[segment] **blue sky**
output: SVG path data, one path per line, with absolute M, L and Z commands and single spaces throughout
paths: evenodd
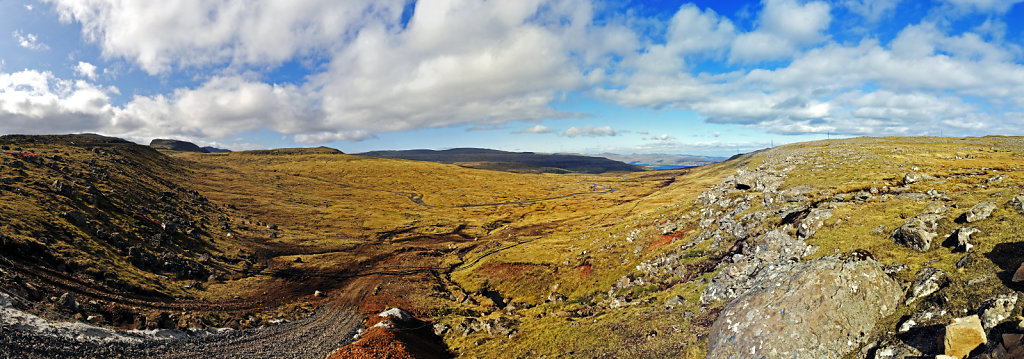
M 547 0 L 485 1 L 469 0 L 401 1 L 178 0 L 154 3 L 105 0 L 0 1 L 0 133 L 101 133 L 145 143 L 154 138 L 176 138 L 233 149 L 328 145 L 349 152 L 384 149 L 480 147 L 525 151 L 596 153 L 658 153 L 729 155 L 778 144 L 834 137 L 906 135 L 1024 135 L 1024 13 L 1024 0 L 649 1 Z

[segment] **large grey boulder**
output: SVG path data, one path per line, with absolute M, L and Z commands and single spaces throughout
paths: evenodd
M 896 229 L 893 233 L 891 237 L 895 243 L 923 252 L 927 251 L 931 248 L 931 244 L 937 235 L 939 222 L 943 217 L 937 214 L 923 214 L 910 219 L 902 226 Z
M 885 274 L 877 262 L 871 259 L 831 256 L 780 267 L 764 273 L 752 288 L 726 306 L 710 330 L 708 358 L 839 358 L 855 350 L 868 341 L 877 321 L 893 312 L 904 296 L 899 284 Z

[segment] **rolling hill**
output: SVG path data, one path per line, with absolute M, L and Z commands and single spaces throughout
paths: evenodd
M 429 150 L 375 151 L 355 154 L 361 156 L 426 161 L 459 165 L 463 167 L 525 173 L 586 173 L 595 174 L 609 172 L 627 172 L 643 170 L 643 167 L 628 164 L 604 158 L 579 155 L 541 154 L 530 152 L 511 152 L 488 149 L 472 148 L 457 148 L 445 150 Z
M 165 340 L 98 342 L 10 324 L 11 317 L 0 316 L 0 350 L 14 356 L 106 357 L 270 356 L 312 358 L 332 357 L 655 357 L 720 358 L 743 353 L 772 357 L 772 352 L 798 353 L 797 357 L 876 357 L 888 353 L 916 356 L 1005 353 L 1019 348 L 1023 246 L 1018 231 L 1024 224 L 1024 139 L 1012 137 L 956 138 L 860 138 L 792 144 L 741 155 L 719 163 L 689 169 L 605 174 L 509 173 L 438 163 L 347 155 L 332 149 L 294 149 L 209 153 L 158 150 L 120 140 L 90 136 L 0 136 L 0 252 L 0 313 L 28 313 L 56 321 L 80 321 L 107 328 L 126 329 L 253 328 Z

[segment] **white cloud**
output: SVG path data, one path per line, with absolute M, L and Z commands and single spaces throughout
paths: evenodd
M 816 44 L 827 38 L 823 31 L 827 30 L 831 20 L 830 7 L 826 2 L 814 1 L 802 5 L 793 0 L 762 0 L 763 8 L 758 18 L 758 27 L 754 31 L 739 35 L 732 44 L 729 61 L 745 63 L 788 58 L 805 46 Z
M 525 129 L 518 131 L 512 133 L 517 134 L 523 134 L 527 133 L 534 134 L 542 134 L 549 133 L 552 131 L 546 126 L 538 124 L 530 128 Z
M 873 23 L 892 15 L 894 10 L 901 0 L 842 0 L 838 3 L 842 6 L 845 7 L 851 12 L 859 15 L 863 17 L 869 22 Z
M 75 69 L 77 73 L 81 76 L 88 78 L 91 80 L 95 80 L 97 76 L 97 67 L 91 63 L 79 61 Z
M 18 42 L 19 46 L 32 50 L 46 50 L 50 48 L 47 45 L 39 41 L 37 35 L 29 33 L 24 33 L 20 30 L 16 30 L 12 33 L 12 37 Z
M 574 36 L 581 35 L 606 42 L 609 49 L 636 41 L 616 27 L 597 29 L 591 25 L 592 14 L 579 9 L 590 2 L 575 0 L 504 2 L 427 0 L 416 2 L 415 11 L 406 28 L 396 27 L 403 3 L 313 1 L 298 3 L 282 1 L 203 3 L 188 1 L 153 6 L 126 2 L 53 0 L 63 20 L 81 22 L 85 36 L 100 44 L 106 55 L 128 58 L 150 73 L 162 73 L 179 67 L 200 66 L 225 61 L 234 66 L 278 62 L 312 52 L 330 59 L 321 72 L 310 74 L 305 83 L 296 85 L 266 84 L 232 75 L 215 76 L 195 89 L 179 89 L 167 96 L 137 97 L 118 112 L 115 124 L 135 131 L 170 132 L 221 137 L 233 132 L 266 128 L 297 136 L 296 141 L 366 138 L 369 133 L 469 124 L 496 125 L 513 121 L 582 116 L 551 109 L 550 103 L 566 92 L 584 88 L 587 82 L 599 77 L 594 70 L 587 78 L 579 67 L 601 63 L 602 53 L 586 50 L 588 61 L 569 55 L 581 46 Z
M 573 126 L 563 132 L 563 136 L 572 137 L 584 136 L 587 137 L 599 137 L 614 136 L 630 131 L 624 130 L 615 130 L 610 126 L 596 127 L 589 125 L 587 125 L 581 128 Z
M 201 66 L 226 62 L 237 64 L 277 64 L 298 55 L 308 55 L 336 49 L 345 39 L 350 38 L 362 27 L 382 21 L 393 24 L 402 13 L 404 0 L 357 0 L 340 2 L 329 0 L 294 1 L 288 0 L 220 1 L 187 0 L 154 2 L 107 0 L 43 0 L 54 5 L 63 22 L 80 22 L 84 36 L 100 46 L 106 56 L 129 58 L 150 74 L 164 73 L 175 67 Z
M 33 5 L 29 4 L 23 4 L 24 8 L 28 11 L 32 11 L 34 9 Z
M 1005 13 L 1016 4 L 1024 2 L 1024 0 L 942 0 L 946 3 L 950 4 L 958 11 L 974 11 L 984 13 Z
M 52 73 L 28 70 L 11 73 L 0 73 L 0 133 L 60 133 L 90 131 L 104 127 L 107 121 L 113 114 L 115 109 L 109 105 L 109 98 L 102 89 L 83 81 L 76 81 L 57 79 Z

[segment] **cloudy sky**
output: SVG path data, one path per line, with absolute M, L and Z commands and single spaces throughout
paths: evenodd
M 234 149 L 327 145 L 351 152 L 380 149 L 475 147 L 551 152 L 675 153 L 727 155 L 777 144 L 831 137 L 907 135 L 973 136 L 991 134 L 1024 135 L 1024 0 L 830 0 L 694 1 L 554 0 L 165 0 L 0 0 L 0 133 L 101 133 L 146 143 L 153 138 L 176 138 Z

